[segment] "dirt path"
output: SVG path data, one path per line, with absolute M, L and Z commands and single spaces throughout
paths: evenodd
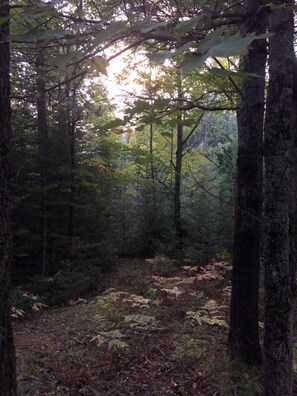
M 178 267 L 165 258 L 146 260 L 132 260 L 123 262 L 106 282 L 108 288 L 91 301 L 84 300 L 71 302 L 69 307 L 50 310 L 16 325 L 16 341 L 20 394 L 30 396 L 77 396 L 81 395 L 96 396 L 143 396 L 254 395 L 260 394 L 259 378 L 258 373 L 249 371 L 244 367 L 232 366 L 225 357 L 228 311 L 230 291 L 230 266 L 226 262 L 212 263 L 203 269 L 195 266 L 191 263 Z

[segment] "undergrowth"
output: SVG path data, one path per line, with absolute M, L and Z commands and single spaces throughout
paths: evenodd
M 99 396 L 215 396 L 244 395 L 256 396 L 261 394 L 261 372 L 230 362 L 225 355 L 225 351 L 228 328 L 227 324 L 230 293 L 230 265 L 226 262 L 213 262 L 202 268 L 191 262 L 179 263 L 160 257 L 156 259 L 124 261 L 104 280 L 106 289 L 94 298 L 83 299 L 81 294 L 76 300 L 68 300 L 70 306 L 47 311 L 27 321 L 18 323 L 16 327 L 16 344 L 20 395 L 35 396 Z M 63 276 L 54 286 L 69 284 Z M 64 301 L 73 297 L 66 293 L 57 300 Z M 69 270 L 78 286 L 81 282 Z M 100 288 L 103 283 L 99 275 Z
M 12 293 L 13 316 L 19 318 L 28 313 L 42 310 L 48 307 L 59 306 L 67 304 L 72 301 L 82 298 L 93 296 L 97 293 L 103 278 L 101 266 L 88 264 L 79 263 L 65 262 L 63 267 L 60 271 L 50 276 L 35 276 L 27 284 L 13 288 Z

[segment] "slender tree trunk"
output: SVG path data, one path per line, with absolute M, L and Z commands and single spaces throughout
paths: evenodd
M 69 128 L 68 133 L 69 131 L 70 147 L 69 145 L 70 156 L 70 165 L 71 169 L 70 180 L 70 193 L 69 214 L 69 234 L 70 252 L 72 261 L 75 257 L 75 244 L 74 237 L 75 239 L 74 228 L 74 201 L 75 179 L 76 158 L 75 151 L 75 122 L 72 118 L 68 126 Z
M 47 116 L 45 82 L 45 73 L 44 69 L 45 63 L 44 50 L 44 42 L 42 41 L 37 44 L 37 55 L 36 59 L 37 75 L 36 86 L 37 84 L 37 99 L 36 106 L 37 104 L 38 124 L 39 146 L 40 170 L 40 184 L 42 193 L 41 202 L 41 267 L 42 275 L 45 275 L 47 268 L 48 231 L 47 218 L 47 194 L 46 190 L 47 182 L 47 139 L 48 135 Z
M 262 358 L 259 341 L 258 315 L 259 266 L 261 250 L 261 234 L 263 187 L 263 166 L 262 151 L 264 104 L 264 78 L 267 53 L 265 40 L 256 40 L 251 44 L 248 54 L 243 61 L 243 72 L 251 72 L 264 77 L 244 80 L 241 93 L 242 97 L 238 117 L 238 144 L 236 196 L 235 223 L 233 257 L 232 290 L 230 318 L 230 327 L 228 343 L 228 354 L 231 359 L 241 360 L 248 364 L 257 364 L 261 362 Z M 245 33 L 254 32 L 260 34 L 266 31 L 266 17 L 260 10 L 261 0 L 245 0 L 244 4 L 246 9 Z
M 9 186 L 10 170 L 9 161 L 11 130 L 10 84 L 9 68 L 10 64 L 9 29 L 9 22 L 0 23 L 0 128 L 0 232 L 0 396 L 17 396 L 16 383 L 15 358 L 14 350 L 13 335 L 10 312 L 10 298 L 9 300 L 10 288 L 11 248 L 10 209 L 10 195 Z M 9 14 L 9 1 L 5 0 L 0 0 L 0 18 L 6 18 Z
M 149 135 L 150 136 L 149 141 L 150 162 L 150 172 L 151 180 L 154 184 L 155 178 L 155 170 L 153 154 L 153 139 L 154 135 L 153 130 L 153 124 L 154 123 L 150 122 Z
M 152 69 L 150 64 L 149 77 L 149 97 L 151 108 L 151 117 L 149 127 L 149 153 L 150 157 L 149 168 L 150 180 L 152 184 L 148 189 L 148 194 L 147 194 L 149 202 L 148 203 L 148 207 L 149 209 L 147 213 L 147 228 L 146 226 L 148 236 L 148 240 L 152 239 L 155 228 L 156 218 L 156 209 L 157 205 L 156 198 L 155 173 L 154 150 L 154 116 L 152 107 L 153 103 L 153 96 L 152 73 Z
M 174 171 L 175 170 L 174 198 L 174 216 L 175 234 L 175 238 L 177 245 L 178 250 L 182 247 L 182 243 L 181 238 L 182 238 L 181 215 L 181 173 L 182 169 L 183 149 L 183 132 L 182 115 L 178 115 L 176 148 L 175 163 Z M 183 99 L 182 88 L 182 77 L 180 67 L 178 70 L 178 99 Z
M 182 138 L 183 134 L 183 126 L 180 121 L 181 121 L 181 116 L 179 116 L 179 120 L 177 128 L 177 146 L 176 150 L 175 173 L 175 177 L 174 200 L 174 210 L 175 232 L 176 240 L 179 246 L 181 242 L 182 233 L 181 226 L 181 200 L 180 196 L 181 190 L 181 182 L 182 160 L 182 156 L 183 150 L 182 146 L 183 140 Z
M 294 296 L 293 281 L 295 277 L 292 253 L 292 242 L 290 218 L 291 211 L 290 200 L 294 186 L 291 175 L 294 168 L 293 132 L 291 120 L 291 115 L 293 103 L 293 72 L 295 64 L 294 55 L 294 20 L 292 6 L 270 11 L 269 20 L 269 30 L 273 34 L 270 40 L 269 63 L 269 80 L 265 126 L 265 163 L 264 222 L 264 254 L 265 276 L 265 321 L 264 344 L 264 395 L 269 396 L 292 395 L 293 376 L 292 371 L 292 339 Z M 293 0 L 279 1 L 279 3 L 290 6 L 294 4 Z
M 154 140 L 154 133 L 153 114 L 151 110 L 151 118 L 149 126 L 149 144 L 150 162 L 150 166 L 151 180 L 154 184 L 155 180 L 155 174 L 154 153 L 154 148 L 153 144 Z M 149 81 L 149 94 L 150 104 L 152 107 L 153 101 L 153 97 L 152 76 L 152 69 L 150 64 Z M 155 188 L 153 187 L 152 191 L 153 201 L 155 201 Z
M 70 170 L 70 190 L 69 209 L 68 230 L 68 234 L 70 250 L 70 256 L 73 261 L 75 257 L 75 243 L 74 220 L 75 213 L 74 208 L 75 184 L 76 158 L 76 138 L 75 134 L 77 119 L 70 107 L 70 85 L 68 85 L 67 90 L 67 125 L 69 141 Z M 75 102 L 75 92 L 72 93 Z

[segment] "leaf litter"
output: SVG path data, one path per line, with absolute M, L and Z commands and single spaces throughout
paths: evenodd
M 225 358 L 228 330 L 227 325 L 230 294 L 230 265 L 226 262 L 213 262 L 203 268 L 188 262 L 180 266 L 164 257 L 146 260 L 123 260 L 122 265 L 107 278 L 105 291 L 91 300 L 78 303 L 70 302 L 70 306 L 38 313 L 15 324 L 15 333 L 20 394 L 30 396 L 150 396 L 249 395 L 261 395 L 259 372 L 251 372 L 244 368 L 233 367 Z

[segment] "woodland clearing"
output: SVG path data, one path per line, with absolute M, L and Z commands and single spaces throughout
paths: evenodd
M 226 357 L 230 292 L 231 265 L 227 261 L 214 261 L 202 268 L 191 262 L 176 263 L 162 256 L 154 259 L 123 260 L 104 281 L 104 287 L 95 298 L 69 301 L 69 306 L 47 310 L 15 323 L 15 334 L 20 395 L 35 396 L 74 396 L 78 395 L 99 396 L 147 396 L 261 395 L 260 370 L 228 361 Z

